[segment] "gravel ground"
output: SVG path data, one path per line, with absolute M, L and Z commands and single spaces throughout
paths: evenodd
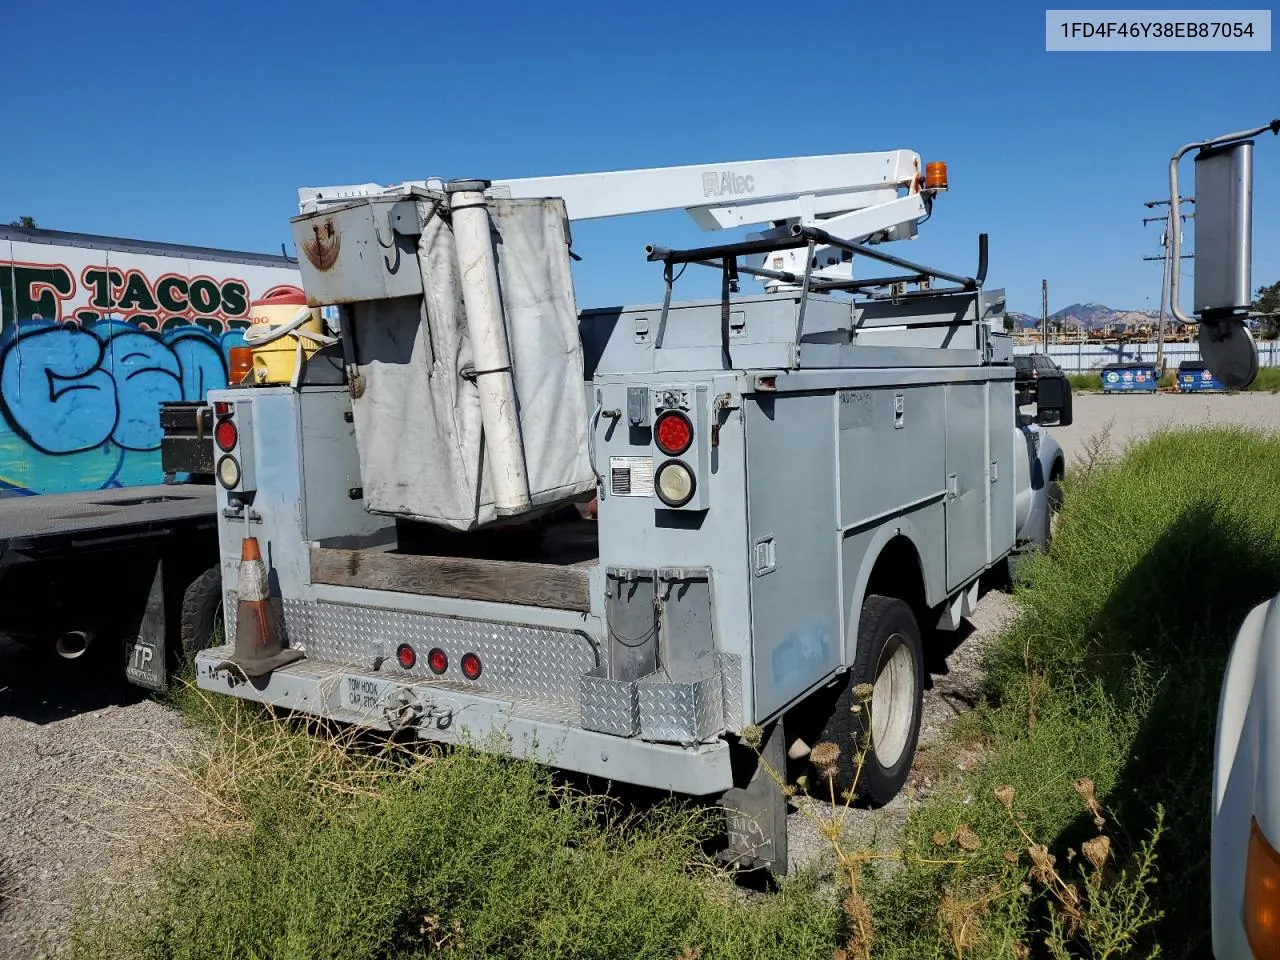
M 66 941 L 75 908 L 84 894 L 92 899 L 146 880 L 138 872 L 144 844 L 160 842 L 174 830 L 175 816 L 186 804 L 176 767 L 186 741 L 175 714 L 122 681 L 111 681 L 111 664 L 91 647 L 85 663 L 54 660 L 0 639 L 0 959 L 31 960 L 52 956 Z
M 142 693 L 111 679 L 111 664 L 52 662 L 0 639 L 0 960 L 31 960 L 53 955 L 65 941 L 77 898 L 146 882 L 138 870 L 141 849 L 171 836 L 187 803 L 176 768 L 190 744 L 175 715 Z M 1008 597 L 994 592 L 980 603 L 970 636 L 932 668 L 919 753 L 907 791 L 879 812 L 854 811 L 847 828 L 860 842 L 889 843 L 914 804 L 927 796 L 939 776 L 967 761 L 943 747 L 953 719 L 971 707 L 980 682 L 979 669 L 984 649 L 1015 611 Z M 1072 460 L 1086 452 L 1089 440 L 1108 430 L 1111 447 L 1117 450 L 1139 436 L 1165 425 L 1235 423 L 1280 430 L 1280 395 L 1262 394 L 1202 397 L 1173 395 L 1113 396 L 1082 394 L 1075 398 L 1073 426 L 1052 430 Z M 791 816 L 791 864 L 822 862 L 829 847 L 806 811 L 797 809 Z

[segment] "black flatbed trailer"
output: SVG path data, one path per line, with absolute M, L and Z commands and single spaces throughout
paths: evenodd
M 199 458 L 165 456 L 165 473 L 185 472 L 192 480 L 114 489 L 0 498 L 0 635 L 50 652 L 50 670 L 82 657 L 93 644 L 96 663 L 109 663 L 118 650 L 116 663 L 130 683 L 162 691 L 185 656 L 209 642 L 221 597 L 215 488 L 203 469 L 210 443 L 201 427 L 199 405 L 190 403 L 186 418 L 202 435 L 186 452 L 199 451 Z M 166 434 L 182 434 L 181 425 L 165 423 Z
M 169 537 L 180 529 L 216 531 L 216 499 L 213 485 L 175 483 L 82 492 L 0 498 L 0 568 L 69 551 L 101 549 L 129 541 Z

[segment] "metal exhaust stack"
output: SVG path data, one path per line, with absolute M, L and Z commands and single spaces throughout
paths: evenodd
M 59 636 L 55 644 L 55 649 L 58 655 L 64 659 L 72 660 L 80 657 L 86 652 L 93 638 L 92 632 L 77 630 L 72 630 Z
M 527 513 L 531 504 L 495 258 L 485 194 L 486 180 L 457 180 L 447 185 L 468 330 L 471 339 L 487 459 L 497 515 L 510 517 Z

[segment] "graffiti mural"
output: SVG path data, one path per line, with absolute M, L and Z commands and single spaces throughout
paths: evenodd
M 249 281 L 236 277 L 219 280 L 195 270 L 180 272 L 157 257 L 156 271 L 91 261 L 75 269 L 67 264 L 0 261 L 0 496 L 111 488 L 161 482 L 159 405 L 164 402 L 202 400 L 209 389 L 226 386 L 230 348 L 242 344 L 251 298 Z M 268 268 L 267 284 L 255 283 L 254 295 L 297 283 L 291 271 Z

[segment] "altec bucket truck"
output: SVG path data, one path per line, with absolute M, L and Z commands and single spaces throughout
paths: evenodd
M 841 746 L 838 780 L 851 783 L 855 742 L 871 748 L 856 789 L 880 803 L 902 788 L 916 747 L 926 646 L 972 611 L 982 582 L 1019 550 L 1044 545 L 1062 453 L 1036 423 L 1071 422 L 1066 381 L 1042 381 L 1035 418 L 1018 414 L 1002 292 L 985 290 L 985 236 L 975 276 L 943 272 L 884 252 L 886 242 L 910 239 L 947 186 L 946 167 L 901 150 L 508 181 L 439 181 L 302 190 L 294 227 L 308 302 L 338 309 L 339 338 L 324 377 L 212 393 L 228 643 L 196 658 L 201 688 L 383 730 L 413 729 L 424 740 L 472 743 L 604 778 L 712 799 L 730 810 L 726 850 L 742 862 L 785 870 L 785 800 L 741 735 L 760 730 L 759 752 L 780 772 L 824 739 Z M 570 273 L 569 222 L 683 208 L 706 230 L 760 227 L 744 240 L 686 250 L 647 248 L 665 278 L 660 303 L 578 311 Z M 244 539 L 260 545 L 274 616 L 233 617 Z M 672 289 L 688 265 L 719 271 L 721 297 L 679 302 Z M 871 685 L 869 710 L 851 713 L 855 687 Z M 304 655 L 273 669 L 260 669 L 285 648 Z M 575 506 L 595 499 L 599 520 L 585 520 Z M 743 277 L 763 280 L 763 292 L 740 293 Z M 880 274 L 855 275 L 861 263 L 888 265 Z

